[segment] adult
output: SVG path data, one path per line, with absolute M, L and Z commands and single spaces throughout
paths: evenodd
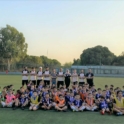
M 77 70 L 74 69 L 72 75 L 71 74 L 73 86 L 74 84 L 75 86 L 78 82 L 78 77 Z
M 59 71 L 57 74 L 57 80 L 58 80 L 57 84 L 57 88 L 59 88 L 61 84 L 63 87 L 64 83 L 64 73 L 61 67 Z
M 39 85 L 42 80 L 43 75 L 42 68 L 43 67 L 39 67 L 39 71 L 37 73 L 37 86 L 39 86 Z
M 87 82 L 89 85 L 89 87 L 92 87 L 93 86 L 93 82 L 94 74 L 93 74 L 91 69 L 89 69 L 88 72 L 85 77 L 86 77 L 87 81 Z
M 78 76 L 79 76 L 79 85 L 82 86 L 83 86 L 84 83 L 85 85 L 85 80 L 84 82 L 85 77 L 84 70 L 81 70 L 81 71 Z
M 56 69 L 53 69 L 52 73 L 51 73 L 52 85 L 52 86 L 56 86 L 56 82 L 57 76 Z
M 22 85 L 23 87 L 26 83 L 27 86 L 28 82 L 28 78 L 29 70 L 28 72 L 27 67 L 24 67 L 24 70 L 22 72 Z
M 66 88 L 69 88 L 70 84 L 70 80 L 71 74 L 67 68 L 65 75 L 65 82 Z
M 30 72 L 30 79 L 35 86 L 36 86 L 36 72 L 34 67 L 32 67 L 32 70 Z
M 46 71 L 45 69 L 43 76 L 44 74 L 44 82 L 45 86 L 49 85 L 50 87 L 50 75 L 51 77 L 50 73 L 51 74 L 49 70 L 49 67 L 46 67 Z

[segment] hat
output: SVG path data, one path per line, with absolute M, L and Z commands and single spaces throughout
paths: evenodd
M 43 68 L 41 67 L 40 67 L 38 68 Z

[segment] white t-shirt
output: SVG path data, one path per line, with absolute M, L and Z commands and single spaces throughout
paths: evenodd
M 49 71 L 45 71 L 44 74 L 46 75 L 50 75 L 50 73 Z M 45 77 L 44 75 L 44 80 L 48 80 L 49 81 L 50 80 L 50 76 L 49 77 Z
M 57 77 L 57 80 L 60 81 L 64 81 L 64 77 Z M 58 76 L 60 76 L 64 75 L 64 72 L 58 72 Z
M 30 78 L 30 80 L 36 80 L 36 75 L 31 75 Z M 30 74 L 36 74 L 36 72 L 35 71 L 31 71 Z
M 80 79 L 81 78 L 85 77 L 84 73 L 80 73 L 79 75 L 79 82 L 84 82 L 84 79 Z
M 24 70 L 23 69 L 22 74 L 28 74 L 29 73 L 28 70 Z M 28 76 L 22 76 L 22 80 L 28 80 Z
M 38 71 L 37 74 L 38 75 L 37 78 L 38 80 L 42 80 L 42 77 L 38 77 L 38 76 L 42 76 L 43 72 L 42 71 Z
M 72 82 L 77 82 L 78 81 L 78 77 L 77 73 L 72 73 Z M 74 76 L 74 77 L 73 78 L 73 76 Z

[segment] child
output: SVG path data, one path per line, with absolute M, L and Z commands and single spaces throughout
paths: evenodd
M 75 99 L 72 105 L 71 104 L 71 109 L 74 111 L 83 111 L 85 108 L 85 103 L 82 103 L 84 102 L 80 99 L 80 95 L 76 95 L 75 98 Z
M 101 114 L 104 115 L 105 113 L 106 112 L 110 113 L 109 106 L 108 108 L 108 103 L 106 101 L 104 96 L 101 96 L 100 104 L 99 105 L 99 109 L 101 110 Z
M 33 95 L 30 100 L 30 105 L 29 110 L 31 110 L 36 111 L 39 107 L 40 102 L 40 98 L 35 90 L 33 93 Z
M 122 96 L 122 91 L 117 91 L 117 97 L 114 98 L 113 103 L 113 111 L 117 116 L 124 115 L 124 98 L 122 97 L 123 95 Z
M 20 106 L 22 110 L 24 110 L 26 105 L 28 105 L 28 100 L 26 96 L 25 97 L 25 93 L 22 93 L 20 98 L 16 99 L 14 105 L 13 106 L 13 110 L 14 110 L 18 107 Z
M 4 106 L 8 107 L 12 107 L 12 106 L 14 102 L 15 97 L 12 93 L 12 89 L 11 91 L 10 89 L 5 97 L 5 102 L 3 101 L 1 101 L 2 107 L 6 107 Z
M 56 103 L 55 108 L 55 109 L 59 111 L 63 111 L 66 112 L 67 108 L 66 102 L 64 97 L 62 96 L 64 95 L 59 95 L 59 97 Z
M 97 106 L 96 105 L 93 97 L 91 93 L 89 93 L 87 98 L 86 99 L 86 110 L 93 111 L 97 110 Z
M 71 92 L 69 97 L 67 103 L 69 107 L 70 109 L 75 99 L 74 94 L 75 93 Z
M 43 108 L 45 110 L 50 110 L 52 106 L 52 100 L 50 98 L 49 94 L 47 94 L 46 93 L 45 98 L 42 99 L 42 104 L 41 108 Z
M 111 95 L 111 94 L 110 90 L 108 86 L 109 85 L 105 85 L 106 94 L 109 99 Z
M 122 90 L 123 98 L 124 96 L 124 85 Z
M 100 99 L 102 95 L 102 91 L 101 88 L 98 88 L 97 90 L 96 99 L 100 100 L 98 99 Z

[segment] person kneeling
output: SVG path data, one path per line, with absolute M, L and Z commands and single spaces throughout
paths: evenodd
M 41 108 L 45 110 L 47 110 L 51 109 L 52 105 L 52 101 L 49 96 L 49 94 L 46 94 L 45 97 L 44 99 L 43 97 L 42 104 Z
M 83 111 L 85 108 L 85 103 L 82 103 L 84 102 L 80 99 L 80 95 L 76 95 L 75 98 L 74 102 L 72 103 L 71 108 L 73 111 Z
M 38 109 L 39 107 L 40 102 L 40 98 L 35 90 L 33 93 L 33 95 L 30 100 L 31 100 L 30 103 L 29 111 L 30 110 L 34 110 L 34 111 Z
M 59 97 L 56 103 L 55 108 L 55 109 L 59 111 L 63 111 L 66 112 L 67 108 L 66 102 L 64 97 L 61 95 L 59 95 Z

